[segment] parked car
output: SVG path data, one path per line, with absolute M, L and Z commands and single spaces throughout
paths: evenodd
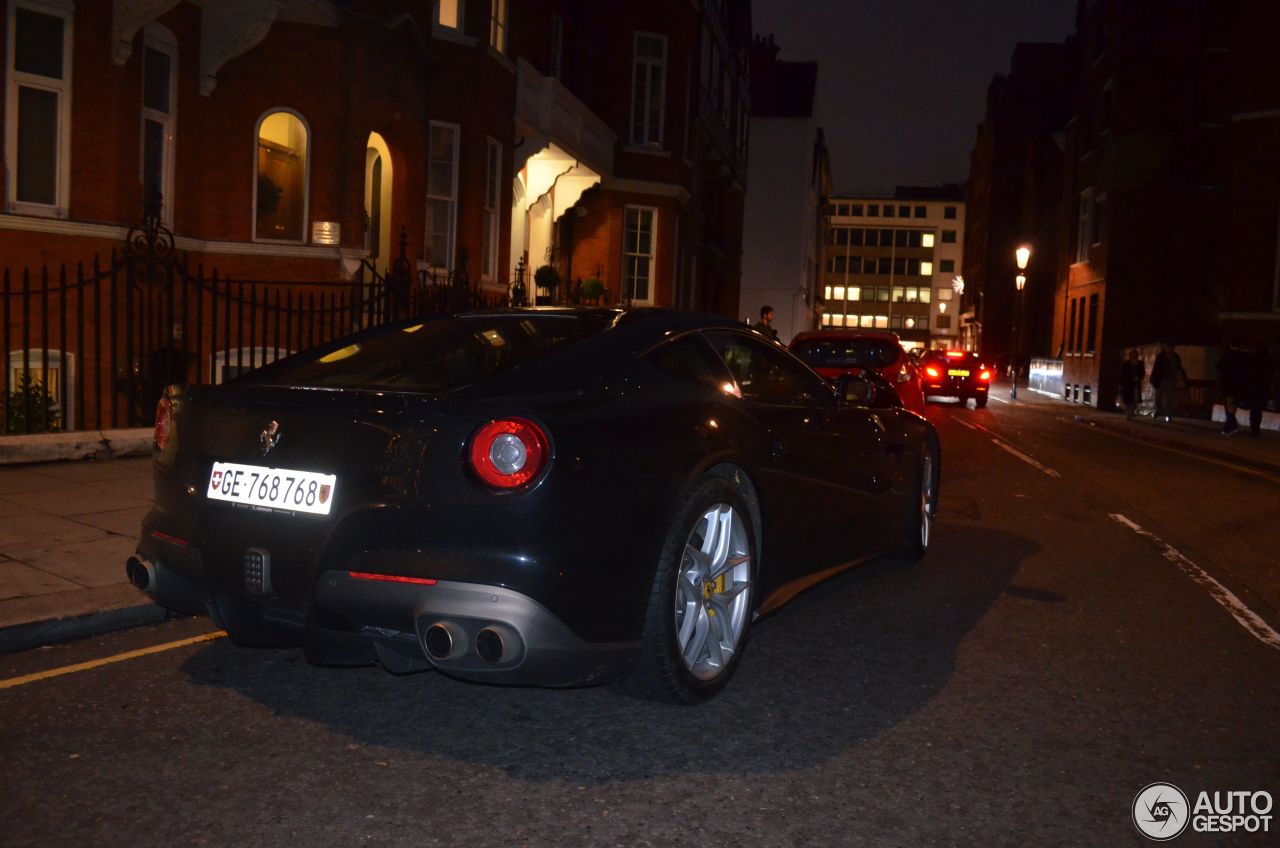
M 754 616 L 772 611 L 820 574 L 890 551 L 921 557 L 930 545 L 940 478 L 939 439 L 928 421 L 894 406 L 877 409 L 877 381 L 847 377 L 840 394 L 789 351 L 726 319 L 660 310 L 520 309 L 384 325 L 275 363 L 221 386 L 170 387 L 157 409 L 154 467 L 155 501 L 128 569 L 131 580 L 169 608 L 210 614 L 240 646 L 304 645 L 309 661 L 332 664 L 379 663 L 396 674 L 434 668 L 459 678 L 494 683 L 576 686 L 614 681 L 643 697 L 689 704 L 712 696 L 728 682 L 740 660 Z
M 799 333 L 792 341 L 791 349 L 821 375 L 832 381 L 847 375 L 858 375 L 867 370 L 874 371 L 893 385 L 904 408 L 924 415 L 925 401 L 920 371 L 902 346 L 896 333 L 883 330 L 843 329 Z
M 973 399 L 977 408 L 981 408 L 987 405 L 990 384 L 993 376 L 993 369 L 985 365 L 977 353 L 960 350 L 931 350 L 922 355 L 920 363 L 925 395 L 929 397 L 938 396 L 957 397 L 963 402 Z

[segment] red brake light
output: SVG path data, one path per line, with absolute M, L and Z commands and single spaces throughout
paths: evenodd
M 988 369 L 984 369 L 980 371 L 978 376 L 979 380 L 984 381 L 989 381 L 991 378 L 991 373 Z
M 533 422 L 523 418 L 509 418 L 492 421 L 482 426 L 472 438 L 469 453 L 471 468 L 485 484 L 498 489 L 512 489 L 523 485 L 534 479 L 544 468 L 549 459 L 548 441 L 544 432 Z
M 156 407 L 154 431 L 154 442 L 157 449 L 163 450 L 167 441 L 172 425 L 172 403 L 169 397 L 163 395 L 158 402 Z
M 966 356 L 966 352 L 957 350 L 948 350 L 945 355 L 949 358 L 962 358 Z
M 940 373 L 938 369 L 931 365 L 925 367 L 926 374 L 932 378 L 936 378 L 940 377 Z
M 437 585 L 437 580 L 433 578 L 422 578 L 374 573 L 349 571 L 348 576 L 354 579 L 372 580 L 388 582 L 394 582 L 424 585 Z

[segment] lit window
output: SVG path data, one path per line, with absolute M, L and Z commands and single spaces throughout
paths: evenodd
M 852 301 L 860 300 L 861 294 L 860 287 L 849 287 L 846 289 L 847 295 L 846 299 Z
M 930 232 L 922 233 L 921 240 L 921 246 L 925 248 L 930 248 L 934 247 L 934 240 L 935 242 L 934 234 Z
M 490 41 L 490 46 L 499 53 L 503 54 L 507 53 L 507 0 L 491 0 Z
M 149 24 L 145 30 L 142 69 L 142 135 L 141 177 L 144 204 L 158 203 L 162 222 L 172 227 L 173 194 L 174 126 L 173 80 L 177 77 L 177 40 L 169 30 L 157 24 Z
M 833 294 L 834 299 L 839 300 L 843 300 L 845 297 L 845 287 L 841 286 L 837 286 L 832 289 L 829 289 Z
M 634 37 L 634 50 L 632 91 L 631 142 L 638 145 L 661 147 L 663 139 L 663 120 L 667 40 L 665 36 L 637 32 Z
M 874 318 L 874 327 L 880 329 L 888 329 L 888 315 L 876 315 Z
M 462 3 L 458 0 L 436 0 L 436 17 L 435 21 L 439 26 L 460 30 L 462 26 Z
M 827 326 L 831 326 L 833 317 L 832 313 L 824 313 L 822 316 L 822 320 L 823 324 Z
M 827 285 L 824 289 L 824 300 L 833 300 L 833 287 Z
M 627 206 L 625 210 L 623 241 L 623 268 L 622 275 L 623 295 L 633 303 L 652 303 L 655 250 L 654 239 L 656 208 Z
M 255 188 L 255 237 L 259 239 L 300 242 L 304 240 L 307 209 L 309 132 L 300 117 L 290 111 L 272 111 L 260 120 L 257 130 L 257 178 Z
M 920 274 L 923 276 L 929 276 L 933 274 L 933 263 L 930 261 L 921 261 L 920 266 Z
M 498 207 L 499 209 L 502 146 L 491 138 L 487 139 L 486 180 L 484 198 L 484 212 L 481 251 L 481 271 L 482 277 L 495 280 L 498 260 L 499 224 Z
M 454 265 L 454 251 L 456 220 L 458 165 L 458 125 L 433 122 L 429 126 L 426 229 L 426 261 L 434 268 L 451 270 Z
M 65 217 L 69 191 L 71 69 L 73 6 L 70 2 L 30 4 L 19 1 L 9 6 L 8 27 L 11 48 L 8 52 L 6 97 L 5 158 L 10 164 L 7 201 L 9 210 L 41 215 Z
M 941 287 L 937 289 L 937 299 L 940 301 L 950 301 L 953 297 L 953 290 L 948 287 Z
M 869 314 L 859 315 L 859 326 L 863 328 L 874 328 L 875 320 L 875 316 Z
M 8 425 L 13 432 L 28 433 L 73 429 L 75 425 L 74 405 L 75 355 L 54 349 L 33 348 L 9 351 L 8 363 L 10 398 L 8 409 Z

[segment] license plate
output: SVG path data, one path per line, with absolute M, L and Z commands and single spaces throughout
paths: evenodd
M 956 369 L 948 369 L 948 376 L 961 377 L 968 377 L 970 374 L 970 370 Z
M 332 506 L 337 476 L 312 472 L 220 462 L 214 462 L 207 490 L 207 498 L 258 507 L 328 515 Z

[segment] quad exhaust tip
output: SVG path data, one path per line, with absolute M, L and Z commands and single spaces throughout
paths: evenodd
M 439 661 L 454 658 L 461 653 L 464 643 L 462 636 L 456 625 L 449 622 L 438 622 L 429 626 L 426 630 L 423 637 L 424 646 L 431 659 Z

